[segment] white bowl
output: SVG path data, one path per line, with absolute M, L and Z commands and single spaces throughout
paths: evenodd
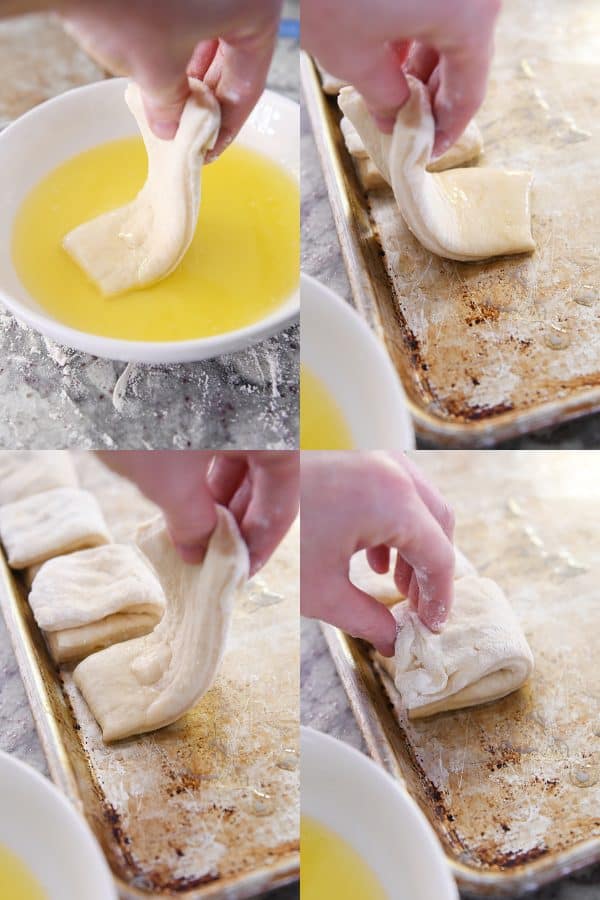
M 165 363 L 194 361 L 236 351 L 259 341 L 291 324 L 299 315 L 299 290 L 289 296 L 278 309 L 263 319 L 244 328 L 208 338 L 168 342 L 149 342 L 114 339 L 82 332 L 59 322 L 42 309 L 23 286 L 13 266 L 11 255 L 12 233 L 15 216 L 27 194 L 48 173 L 68 159 L 101 143 L 136 135 L 137 126 L 124 101 L 125 79 L 109 79 L 66 92 L 34 108 L 0 134 L 0 298 L 16 316 L 41 333 L 62 344 L 99 356 L 126 361 Z M 236 140 L 241 144 L 261 152 L 299 178 L 299 107 L 295 102 L 266 90 Z
M 85 821 L 54 785 L 30 767 L 0 751 L 0 842 L 20 858 L 40 883 L 50 900 L 117 900 L 117 895 L 109 868 L 97 842 Z
M 308 728 L 301 728 L 301 812 L 319 821 L 349 843 L 370 866 L 391 900 L 458 900 L 458 892 L 435 834 L 417 805 L 397 783 L 370 759 L 342 742 Z
M 336 402 L 351 432 L 355 449 L 378 449 L 395 450 L 412 449 L 415 444 L 414 432 L 403 389 L 397 374 L 386 352 L 366 324 L 350 305 L 314 278 L 302 274 L 301 283 L 301 362 L 322 382 Z

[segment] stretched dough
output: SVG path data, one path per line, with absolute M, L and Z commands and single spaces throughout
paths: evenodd
M 150 632 L 160 620 L 164 612 L 165 598 L 160 583 L 138 548 L 129 545 L 107 544 L 102 546 L 54 558 L 44 563 L 33 581 L 29 602 L 38 626 L 44 631 L 51 653 L 57 662 L 78 660 L 103 647 Z
M 494 581 L 474 575 L 467 575 L 455 581 L 455 597 L 448 621 L 440 634 L 433 634 L 404 601 L 391 609 L 399 626 L 393 659 L 377 656 L 380 663 L 393 679 L 411 718 L 415 719 L 496 700 L 520 688 L 533 672 L 533 656 L 517 618 L 501 589 Z
M 76 472 L 68 451 L 0 451 L 0 506 L 58 487 L 76 487 L 78 482 Z
M 110 542 L 111 538 L 99 506 L 94 496 L 87 491 L 75 488 L 55 488 L 0 507 L 0 537 L 7 553 L 9 565 L 15 569 L 22 569 L 75 550 L 96 546 Z
M 190 78 L 191 97 L 186 103 L 176 137 L 171 140 L 163 140 L 155 136 L 148 123 L 140 89 L 134 82 L 128 85 L 125 97 L 142 133 L 148 156 L 148 176 L 144 187 L 132 202 L 77 227 L 64 238 L 63 246 L 106 296 L 112 295 L 153 283 L 165 277 L 177 267 L 188 249 L 196 229 L 200 204 L 200 172 L 206 153 L 214 146 L 220 127 L 220 108 L 214 96 L 202 82 Z
M 427 168 L 428 172 L 437 172 L 461 166 L 476 159 L 483 152 L 483 138 L 480 130 L 476 122 L 472 120 L 456 143 L 437 159 L 428 163 Z M 343 116 L 340 122 L 340 126 L 348 152 L 357 159 L 370 159 L 369 154 L 358 132 L 348 117 Z M 386 173 L 389 184 L 391 178 L 387 164 L 392 139 L 391 135 L 380 133 L 381 145 L 387 147 L 386 153 L 381 153 L 380 161 L 384 167 L 385 173 L 380 173 L 384 181 Z M 350 87 L 347 91 L 355 90 Z
M 230 513 L 219 507 L 216 528 L 211 537 L 204 561 L 200 566 L 190 566 L 182 562 L 168 536 L 162 515 L 140 529 L 138 544 L 157 572 L 167 599 L 166 611 L 160 623 L 151 634 L 113 646 L 87 657 L 74 671 L 74 680 L 99 724 L 105 741 L 111 741 L 163 727 L 175 721 L 196 703 L 212 684 L 223 653 L 236 593 L 247 578 L 249 565 L 247 548 Z
M 532 177 L 530 173 L 504 171 L 488 168 L 458 168 L 440 172 L 427 172 L 433 146 L 435 128 L 427 89 L 421 82 L 408 76 L 412 95 L 398 114 L 392 138 L 382 134 L 372 118 L 362 97 L 352 88 L 344 88 L 339 94 L 339 105 L 358 132 L 370 156 L 383 176 L 391 185 L 398 205 L 406 224 L 418 241 L 433 253 L 446 258 L 467 261 L 535 250 L 531 229 L 530 192 Z

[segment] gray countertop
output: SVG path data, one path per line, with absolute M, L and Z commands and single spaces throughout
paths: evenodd
M 301 133 L 302 187 L 302 270 L 320 280 L 341 296 L 350 299 L 351 292 L 339 244 L 318 154 L 314 140 L 307 111 L 303 107 Z M 564 447 L 574 449 L 600 446 L 600 413 L 555 428 L 543 430 L 497 446 L 506 448 L 537 449 Z M 423 442 L 418 445 L 426 448 L 434 445 Z
M 314 621 L 302 620 L 301 709 L 302 724 L 330 734 L 363 752 L 367 751 L 318 623 Z M 600 866 L 596 866 L 527 896 L 531 900 L 600 900 Z
M 215 448 L 294 448 L 298 441 L 299 326 L 295 326 L 247 350 L 207 361 L 180 365 L 132 365 L 123 376 L 125 364 L 97 358 L 57 346 L 18 322 L 0 303 L 0 447 L 15 449 L 79 447 L 96 449 Z M 101 77 L 100 70 L 71 43 L 56 23 L 44 16 L 27 16 L 0 23 L 0 127 L 51 95 Z M 268 81 L 269 87 L 298 100 L 298 42 L 292 38 L 280 39 Z M 285 16 L 298 18 L 298 0 L 287 0 Z

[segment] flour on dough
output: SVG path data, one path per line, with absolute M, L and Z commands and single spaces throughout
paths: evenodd
M 78 482 L 76 472 L 68 451 L 0 451 L 0 506 L 58 487 L 76 487 Z
M 75 488 L 55 488 L 0 507 L 0 537 L 5 548 L 10 566 L 15 569 L 22 569 L 74 550 L 110 543 L 111 537 L 96 499 L 87 491 Z
M 146 117 L 141 91 L 135 83 L 128 84 L 125 97 L 141 131 L 148 155 L 148 178 L 141 191 L 132 202 L 77 227 L 64 238 L 63 247 L 106 295 L 113 295 L 154 283 L 170 274 L 178 265 L 189 247 L 195 232 L 200 208 L 200 173 L 206 153 L 214 146 L 220 127 L 220 108 L 211 91 L 200 81 L 190 78 L 191 95 L 186 104 L 176 136 L 171 140 L 159 139 L 151 130 Z
M 166 611 L 161 621 L 151 634 L 113 646 L 87 657 L 74 671 L 74 680 L 100 726 L 105 741 L 112 741 L 163 727 L 175 721 L 194 705 L 210 687 L 215 677 L 224 649 L 236 594 L 247 578 L 249 565 L 248 552 L 234 519 L 227 510 L 219 507 L 216 527 L 210 539 L 204 562 L 197 567 L 183 563 L 170 541 L 162 515 L 140 529 L 138 544 L 151 563 L 162 585 L 166 598 Z
M 494 581 L 474 575 L 467 575 L 456 580 L 454 601 L 449 618 L 441 633 L 435 634 L 428 629 L 405 601 L 391 609 L 399 625 L 394 657 L 390 659 L 378 655 L 379 662 L 393 679 L 411 719 L 497 700 L 518 689 L 527 681 L 533 670 L 533 656 L 516 615 L 500 588 Z
M 536 248 L 531 231 L 530 193 L 532 178 L 530 173 L 506 171 L 483 167 L 455 168 L 440 172 L 428 172 L 435 135 L 435 127 L 427 88 L 420 82 L 408 76 L 411 94 L 405 106 L 399 111 L 392 137 L 383 135 L 377 127 L 362 97 L 352 88 L 344 88 L 339 94 L 339 105 L 360 136 L 371 158 L 385 179 L 391 185 L 400 211 L 408 227 L 419 242 L 433 253 L 445 258 L 467 261 L 531 251 Z
M 103 647 L 147 633 L 155 627 L 163 615 L 165 600 L 161 585 L 145 558 L 136 547 L 122 544 L 108 544 L 54 558 L 44 563 L 35 578 L 29 596 L 29 602 L 38 625 L 45 633 L 52 654 L 57 662 L 78 660 Z

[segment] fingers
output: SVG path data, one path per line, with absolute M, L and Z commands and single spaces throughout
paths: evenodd
M 217 51 L 205 75 L 205 82 L 213 91 L 221 106 L 222 122 L 220 133 L 215 147 L 207 157 L 208 161 L 214 159 L 232 142 L 254 107 L 263 92 L 275 46 L 277 31 L 276 25 L 266 27 L 256 34 L 236 36 L 220 41 Z
M 401 57 L 390 44 L 384 44 L 375 49 L 365 58 L 361 60 L 362 64 L 350 80 L 363 97 L 380 130 L 386 133 L 392 133 L 398 111 L 408 100 L 410 93 L 401 64 Z
M 390 563 L 390 549 L 385 545 L 381 545 L 367 550 L 367 557 L 369 564 L 374 571 L 379 574 L 384 574 L 388 572 Z
M 218 39 L 203 41 L 198 44 L 195 49 L 187 69 L 188 75 L 199 80 L 203 80 L 214 59 L 218 49 L 219 43 Z
M 393 454 L 397 459 L 401 460 L 402 465 L 406 468 L 419 495 L 431 513 L 438 522 L 449 540 L 454 541 L 455 518 L 453 511 L 439 491 L 424 475 L 417 465 L 408 457 L 403 454 Z
M 327 600 L 325 604 L 320 604 L 316 617 L 336 626 L 355 637 L 366 640 L 385 656 L 393 656 L 396 636 L 396 622 L 393 615 L 385 606 L 354 586 L 347 578 L 340 576 L 331 580 L 326 587 Z M 311 616 L 311 611 L 303 606 L 302 614 Z M 312 595 L 309 589 L 307 596 Z M 306 593 L 303 588 L 302 597 Z
M 216 503 L 228 507 L 246 475 L 248 466 L 246 460 L 240 456 L 227 453 L 217 455 L 208 475 L 208 483 Z
M 193 495 L 188 498 L 186 504 L 167 503 L 162 507 L 170 536 L 179 554 L 184 561 L 191 564 L 200 564 L 204 558 L 209 540 L 216 525 L 216 509 L 213 497 L 208 489 L 203 485 L 199 485 Z
M 155 135 L 164 140 L 171 140 L 176 134 L 184 107 L 190 93 L 188 78 L 184 71 L 162 83 L 153 83 L 151 88 L 143 77 L 139 79 L 143 94 L 145 111 L 150 127 Z
M 299 457 L 296 451 L 281 451 L 276 461 L 272 460 L 267 464 L 250 465 L 249 474 L 236 493 L 229 507 L 240 522 L 241 532 L 247 544 L 250 556 L 250 575 L 254 574 L 265 564 L 285 535 L 298 512 L 299 500 Z
M 439 61 L 439 53 L 433 48 L 420 43 L 415 43 L 412 47 L 405 67 L 405 71 L 427 84 Z
M 479 35 L 476 41 L 459 47 L 450 48 L 441 56 L 439 66 L 439 87 L 435 93 L 433 105 L 433 110 L 436 123 L 436 134 L 433 152 L 433 157 L 439 157 L 451 147 L 458 139 L 483 102 L 485 96 L 492 56 L 493 35 Z

